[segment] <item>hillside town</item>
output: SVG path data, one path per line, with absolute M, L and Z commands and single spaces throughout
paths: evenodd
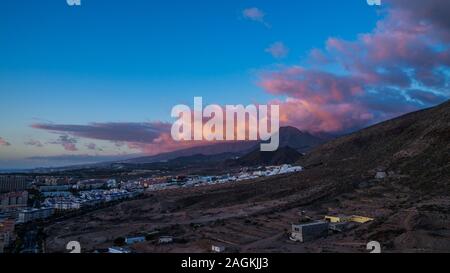
M 4 175 L 0 176 L 0 253 L 11 250 L 16 239 L 15 228 L 31 222 L 48 220 L 54 217 L 62 217 L 72 212 L 94 209 L 106 205 L 137 198 L 146 192 L 150 192 L 206 186 L 229 183 L 237 183 L 243 181 L 286 174 L 294 173 L 303 171 L 303 167 L 284 164 L 280 166 L 275 166 L 247 168 L 242 168 L 235 173 L 210 176 L 193 175 L 189 176 L 156 176 L 119 180 L 114 178 L 106 179 L 79 179 L 74 177 L 40 176 Z M 170 240 L 162 238 L 164 242 Z M 40 252 L 36 248 L 34 252 Z

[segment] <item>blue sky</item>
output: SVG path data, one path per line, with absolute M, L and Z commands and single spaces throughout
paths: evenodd
M 104 120 L 153 118 L 167 120 L 167 111 L 178 99 L 191 101 L 194 94 L 200 94 L 213 101 L 235 102 L 235 95 L 239 94 L 239 101 L 250 102 L 262 95 L 254 83 L 254 71 L 277 62 L 263 50 L 273 43 L 281 40 L 292 50 L 284 63 L 297 62 L 313 48 L 322 46 L 329 35 L 350 39 L 358 33 L 370 30 L 376 21 L 375 10 L 360 0 L 342 1 L 290 1 L 283 5 L 274 0 L 198 1 L 115 1 L 84 0 L 81 7 L 70 7 L 63 1 L 50 0 L 38 1 L 11 0 L 2 1 L 0 39 L 0 77 L 3 90 L 8 90 L 6 100 L 1 100 L 8 105 L 24 103 L 37 117 L 50 120 L 60 117 L 73 122 L 90 122 L 93 114 Z M 271 28 L 244 19 L 241 13 L 243 9 L 255 6 L 267 12 L 266 19 Z M 109 104 L 113 107 L 129 104 L 129 111 L 117 113 L 98 113 L 98 102 Z M 60 115 L 66 109 L 69 99 L 73 108 L 89 108 L 87 112 L 74 111 Z M 158 110 L 151 106 L 143 107 L 143 100 L 147 105 L 156 102 Z M 125 97 L 123 92 L 135 95 Z M 43 111 L 42 106 L 50 108 Z
M 360 34 L 372 31 L 381 16 L 379 8 L 368 6 L 364 0 L 333 1 L 329 0 L 311 1 L 302 0 L 288 1 L 260 0 L 154 0 L 150 1 L 138 0 L 83 0 L 80 7 L 69 7 L 64 0 L 4 0 L 0 4 L 0 137 L 11 145 L 0 147 L 0 165 L 11 159 L 18 160 L 33 156 L 54 156 L 64 154 L 93 154 L 79 143 L 91 141 L 77 138 L 79 148 L 69 153 L 59 145 L 51 144 L 44 147 L 32 147 L 22 144 L 31 139 L 46 143 L 59 137 L 54 132 L 35 129 L 29 125 L 36 123 L 79 124 L 119 122 L 170 121 L 170 108 L 179 103 L 192 103 L 193 96 L 203 96 L 206 103 L 233 104 L 263 103 L 275 98 L 273 94 L 261 90 L 258 77 L 260 71 L 303 63 L 313 48 L 323 48 L 329 36 L 352 41 Z M 265 50 L 276 42 L 282 42 L 290 51 L 284 59 L 275 58 Z M 96 154 L 106 155 L 139 152 L 124 148 L 118 152 L 111 142 L 104 142 L 104 149 L 95 151 Z M 243 10 L 254 7 L 265 14 L 262 22 L 243 16 Z

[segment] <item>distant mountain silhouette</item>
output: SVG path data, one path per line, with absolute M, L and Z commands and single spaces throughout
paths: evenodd
M 252 141 L 246 142 L 241 141 L 239 142 L 226 142 L 215 144 L 203 146 L 194 147 L 156 155 L 154 156 L 148 156 L 142 157 L 121 161 L 121 163 L 138 164 L 143 164 L 174 160 L 174 159 L 202 155 L 206 156 L 213 155 L 223 154 L 225 153 L 240 154 L 244 153 L 250 150 L 258 144 L 256 141 Z
M 232 157 L 238 155 L 244 155 L 259 148 L 261 141 L 239 141 L 237 142 L 225 142 L 203 146 L 194 147 L 161 154 L 153 156 L 142 157 L 121 161 L 121 163 L 138 164 L 142 164 L 166 161 L 182 157 L 188 157 L 196 155 L 204 155 L 206 156 L 211 155 L 228 154 Z M 317 137 L 309 133 L 301 131 L 294 127 L 280 127 L 280 148 L 289 147 L 301 153 L 306 152 L 319 145 L 325 142 L 323 138 Z
M 302 153 L 306 152 L 319 145 L 324 143 L 325 141 L 323 138 L 315 136 L 307 132 L 303 132 L 296 128 L 291 126 L 285 127 L 280 127 L 280 148 L 285 147 L 289 147 Z

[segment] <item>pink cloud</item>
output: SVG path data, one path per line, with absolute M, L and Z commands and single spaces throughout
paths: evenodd
M 170 134 L 171 124 L 159 122 L 135 123 L 131 122 L 129 123 L 94 123 L 86 125 L 54 124 L 35 124 L 31 125 L 32 128 L 44 130 L 57 134 L 61 134 L 58 139 L 48 143 L 62 145 L 66 151 L 77 151 L 77 140 L 73 137 L 79 137 L 89 139 L 109 141 L 119 148 L 125 146 L 131 149 L 136 149 L 149 155 L 207 144 L 200 142 L 177 142 L 172 139 Z M 98 146 L 94 143 L 87 143 L 86 148 L 90 150 L 99 150 Z
M 449 98 L 449 74 L 448 69 L 450 65 L 449 40 L 450 26 L 448 16 L 443 16 L 449 9 L 450 1 L 386 0 L 388 7 L 387 13 L 378 21 L 376 26 L 371 32 L 361 34 L 353 40 L 347 40 L 331 37 L 325 42 L 324 48 L 312 49 L 307 65 L 286 66 L 275 70 L 262 73 L 259 85 L 267 92 L 277 97 L 283 97 L 270 102 L 280 104 L 281 118 L 282 125 L 292 125 L 306 131 L 315 132 L 347 132 L 412 111 L 439 103 Z M 158 122 L 146 123 L 95 123 L 84 125 L 56 124 L 32 124 L 34 128 L 65 135 L 65 139 L 56 141 L 68 150 L 76 150 L 76 139 L 67 136 L 110 141 L 118 147 L 126 146 L 130 149 L 137 149 L 148 154 L 156 154 L 196 146 L 210 144 L 210 142 L 174 142 L 170 135 L 171 124 Z M 244 18 L 265 24 L 265 14 L 259 8 L 250 8 L 243 11 Z M 287 54 L 285 46 L 273 46 L 266 50 L 277 58 Z M 89 149 L 97 148 L 90 144 Z
M 28 141 L 24 143 L 25 145 L 30 146 L 34 146 L 40 148 L 42 148 L 44 146 L 40 141 L 31 139 L 31 140 Z
M 71 137 L 67 135 L 60 135 L 58 139 L 53 141 L 49 142 L 49 144 L 53 144 L 60 145 L 67 151 L 72 151 L 70 152 L 78 151 L 78 149 L 76 146 L 76 145 L 78 141 L 74 138 Z
M 0 146 L 10 146 L 11 144 L 2 138 L 0 136 Z
M 170 131 L 170 123 L 155 122 L 141 123 L 123 123 L 94 123 L 86 125 L 55 124 L 45 123 L 47 124 L 31 124 L 32 128 L 45 130 L 58 133 L 67 133 L 79 137 L 102 140 L 112 141 L 116 143 L 125 142 L 150 143 L 155 139 L 159 137 L 161 133 Z
M 171 124 L 158 122 L 152 123 L 96 123 L 85 125 L 55 124 L 33 124 L 32 128 L 44 130 L 57 134 L 61 134 L 58 139 L 48 143 L 62 145 L 68 151 L 77 151 L 77 141 L 76 137 L 88 139 L 108 141 L 112 143 L 118 148 L 127 147 L 128 149 L 137 150 L 146 154 L 151 155 L 167 152 L 212 144 L 210 141 L 183 141 L 179 142 L 172 139 L 171 132 Z M 88 150 L 99 150 L 98 146 L 94 143 L 89 143 L 85 145 Z M 235 129 L 239 126 L 235 123 Z M 204 122 L 208 121 L 205 117 Z
M 102 151 L 104 150 L 96 145 L 98 144 L 93 143 L 89 143 L 84 146 L 89 150 L 96 151 Z
M 250 8 L 248 8 L 243 10 L 242 13 L 243 17 L 250 20 L 261 23 L 268 27 L 269 26 L 265 20 L 265 14 L 261 9 L 254 7 Z
M 207 142 L 193 141 L 184 141 L 178 142 L 173 140 L 170 133 L 163 133 L 151 143 L 144 143 L 130 142 L 127 144 L 129 149 L 136 149 L 140 151 L 149 155 L 154 155 L 167 152 L 205 145 L 208 143 Z
M 450 59 L 449 46 L 450 19 L 443 15 L 442 10 L 450 11 L 450 1 L 390 0 L 387 12 L 370 33 L 361 34 L 354 40 L 345 40 L 331 37 L 326 42 L 325 49 L 312 49 L 306 66 L 290 66 L 262 73 L 259 85 L 268 93 L 286 98 L 280 102 L 283 120 L 287 124 L 294 125 L 304 130 L 315 131 L 338 132 L 347 131 L 362 127 L 415 110 L 442 102 L 449 98 L 449 75 Z M 330 71 L 330 66 L 335 68 Z
M 283 58 L 287 56 L 289 52 L 289 49 L 281 42 L 276 42 L 266 49 L 266 52 L 270 53 L 273 57 L 279 59 Z

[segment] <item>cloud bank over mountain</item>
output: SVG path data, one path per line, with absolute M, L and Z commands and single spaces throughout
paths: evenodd
M 449 50 L 450 32 L 450 20 L 447 15 L 450 10 L 450 2 L 435 0 L 431 1 L 411 0 L 391 0 L 382 2 L 388 7 L 372 32 L 360 34 L 355 40 L 347 40 L 331 37 L 326 41 L 325 48 L 317 48 L 312 50 L 306 65 L 292 65 L 262 73 L 259 84 L 267 92 L 274 95 L 287 97 L 282 101 L 276 101 L 282 104 L 281 109 L 284 122 L 309 131 L 341 132 L 359 128 L 415 110 L 437 104 L 450 98 L 449 87 L 449 78 L 450 54 Z

